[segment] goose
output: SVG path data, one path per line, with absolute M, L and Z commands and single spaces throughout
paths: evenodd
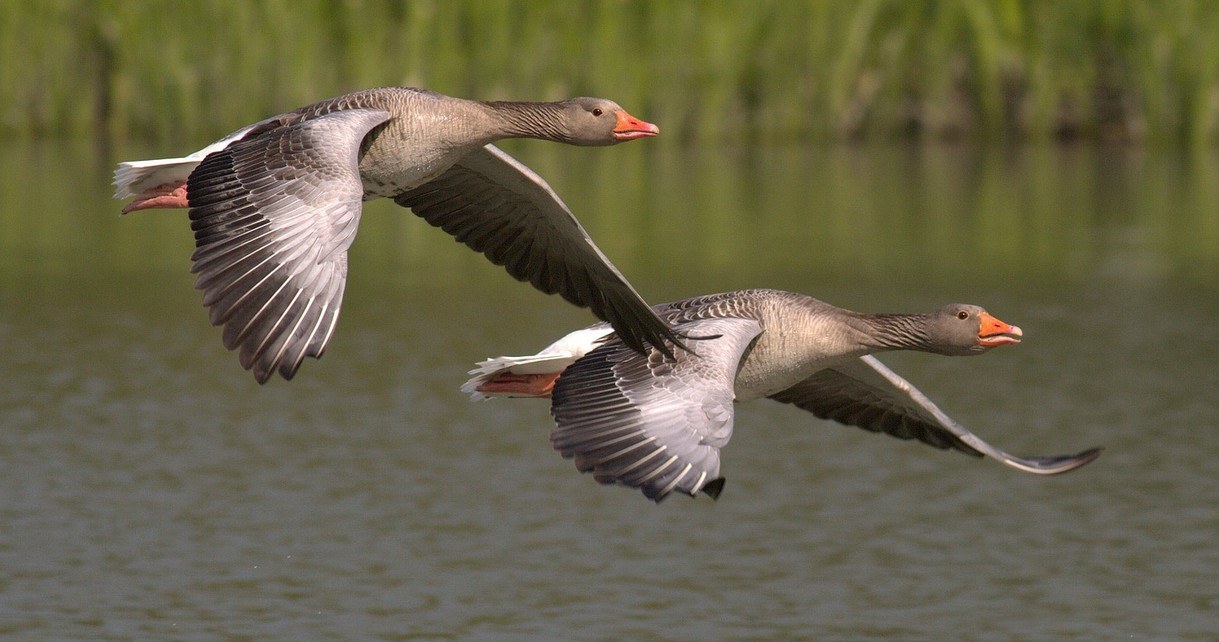
M 625 345 L 642 352 L 648 344 L 669 355 L 682 343 L 596 245 L 555 191 L 533 171 L 490 143 L 504 138 L 533 138 L 585 146 L 605 146 L 658 135 L 659 127 L 634 117 L 611 100 L 583 97 L 553 102 L 478 101 L 452 97 L 420 88 L 384 87 L 354 92 L 319 102 L 248 125 L 185 157 L 119 163 L 114 175 L 115 198 L 133 198 L 122 213 L 155 208 L 189 208 L 196 244 L 191 264 L 213 325 L 222 326 L 224 347 L 239 350 L 239 363 L 263 384 L 276 372 L 291 380 L 305 357 L 321 357 L 337 323 L 347 272 L 347 252 L 356 234 L 363 201 L 385 197 L 395 201 L 506 269 L 511 276 L 585 308 L 612 325 Z
M 674 491 L 694 496 L 700 491 L 718 499 L 725 483 L 720 474 L 720 452 L 733 432 L 735 405 L 764 397 L 794 405 L 821 418 L 980 457 L 989 456 L 1018 470 L 1043 475 L 1063 473 L 1092 462 L 1102 452 L 1098 447 L 1072 455 L 1018 458 L 990 445 L 945 414 L 927 396 L 883 364 L 872 354 L 892 350 L 915 350 L 953 356 L 975 355 L 1022 340 L 1021 328 L 1002 322 L 975 305 L 951 304 L 926 314 L 871 314 L 849 311 L 802 294 L 770 289 L 751 289 L 690 298 L 653 307 L 660 316 L 684 333 L 695 333 L 705 338 L 672 357 L 653 350 L 644 355 L 627 348 L 603 322 L 567 335 L 533 356 L 491 358 L 479 363 L 462 389 L 476 401 L 500 396 L 550 398 L 554 425 L 549 442 L 564 458 L 573 458 L 578 471 L 591 472 L 597 482 L 637 488 L 657 503 Z

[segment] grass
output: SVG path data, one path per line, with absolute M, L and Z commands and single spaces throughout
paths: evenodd
M 141 137 L 186 144 L 200 143 L 262 117 L 352 89 L 391 84 L 412 84 L 466 97 L 551 99 L 575 95 L 605 95 L 664 127 L 668 139 L 687 141 L 843 140 L 900 138 L 1043 139 L 1072 138 L 1212 144 L 1219 131 L 1219 1 L 1185 0 L 1149 3 L 1138 0 L 942 0 L 731 0 L 726 2 L 629 0 L 333 1 L 16 0 L 0 4 L 0 132 L 11 137 Z

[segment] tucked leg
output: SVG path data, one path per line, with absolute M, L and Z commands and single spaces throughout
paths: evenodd
M 185 208 L 189 207 L 186 181 L 168 182 L 149 189 L 136 196 L 134 200 L 122 209 L 123 214 L 138 210 L 158 208 Z

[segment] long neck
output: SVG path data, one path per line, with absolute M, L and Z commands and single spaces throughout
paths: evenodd
M 857 322 L 863 325 L 868 345 L 878 351 L 889 350 L 909 350 L 934 351 L 927 330 L 928 316 L 923 314 L 863 314 L 856 317 Z
M 564 124 L 562 103 L 545 102 L 486 101 L 482 104 L 490 107 L 503 138 L 531 138 L 570 143 L 574 141 Z

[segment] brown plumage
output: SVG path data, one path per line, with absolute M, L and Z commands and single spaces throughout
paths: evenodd
M 240 363 L 264 383 L 274 371 L 291 379 L 305 357 L 321 357 L 337 321 L 347 274 L 347 250 L 355 236 L 364 199 L 387 197 L 406 207 L 543 292 L 556 293 L 610 322 L 632 349 L 643 351 L 648 344 L 670 354 L 678 339 L 592 241 L 564 203 L 543 179 L 490 143 L 503 138 L 528 137 L 579 145 L 609 145 L 657 134 L 657 127 L 634 118 L 612 101 L 586 97 L 548 103 L 472 101 L 418 89 L 397 87 L 365 90 L 326 100 L 252 124 L 187 157 L 120 164 L 115 174 L 116 198 L 136 197 L 124 212 L 157 207 L 188 207 L 196 241 L 193 267 L 213 324 L 223 326 L 224 346 L 239 351 Z
M 551 413 L 556 424 L 550 436 L 553 447 L 598 481 L 640 488 L 646 496 L 658 502 L 674 491 L 694 495 L 701 490 L 715 497 L 721 492 L 720 451 L 732 436 L 735 404 L 766 397 L 802 408 L 819 417 L 976 456 L 988 456 L 1016 469 L 1041 475 L 1068 472 L 1097 458 L 1099 448 L 1064 456 L 1020 458 L 993 447 L 946 415 L 926 396 L 871 355 L 889 350 L 913 350 L 959 356 L 980 354 L 994 347 L 1019 342 L 1020 329 L 997 320 L 980 307 L 955 303 L 926 314 L 864 314 L 843 309 L 801 294 L 759 289 L 704 296 L 656 306 L 657 313 L 688 336 L 717 337 L 690 343 L 691 352 L 681 352 L 671 359 L 654 350 L 645 355 L 629 350 L 604 323 L 572 333 L 532 357 L 501 357 L 482 362 L 462 389 L 477 399 L 493 396 L 552 397 Z

